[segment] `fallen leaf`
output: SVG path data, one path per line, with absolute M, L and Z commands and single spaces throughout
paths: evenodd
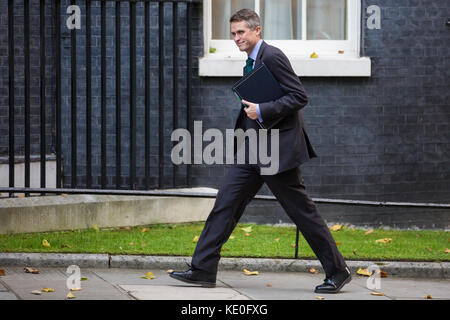
M 132 230 L 131 229 L 131 227 L 129 226 L 125 226 L 124 229 L 128 231 Z
M 355 231 L 356 229 L 353 227 L 350 228 L 351 231 Z
M 419 234 L 416 234 L 416 238 L 419 238 L 420 237 Z
M 381 278 L 386 278 L 388 277 L 388 273 L 386 271 L 380 270 L 377 272 L 379 273 Z
M 268 284 L 265 286 L 269 287 L 272 287 L 272 284 Z
M 173 269 L 169 269 L 168 271 L 167 269 L 167 273 L 169 273 L 169 274 L 174 272 L 174 270 Z
M 71 292 L 70 290 L 66 297 L 68 299 L 72 299 L 77 298 L 72 294 L 72 290 Z
M 29 267 L 25 267 L 24 269 L 26 273 L 39 274 L 39 270 L 34 268 Z
M 426 247 L 426 250 L 430 252 L 432 252 L 432 249 L 430 247 Z
M 68 196 L 68 194 L 64 193 L 62 193 L 61 196 Z
M 199 236 L 195 236 L 193 240 L 194 243 L 198 242 L 199 238 Z
M 371 295 L 380 296 L 385 296 L 385 294 L 383 293 L 375 292 L 371 292 Z
M 330 227 L 331 232 L 332 231 L 338 231 L 342 229 L 343 225 L 341 224 L 336 224 Z
M 292 245 L 291 243 L 291 247 L 294 247 L 295 249 L 296 245 L 294 242 Z
M 64 247 L 68 248 L 72 248 L 72 246 L 68 244 L 64 244 L 60 246 L 62 247 L 60 248 L 66 248 Z
M 368 270 L 368 268 L 363 269 L 360 267 L 357 271 L 356 273 L 360 275 L 366 276 L 370 276 L 372 275 Z
M 325 298 L 321 296 L 315 296 L 315 299 L 322 300 L 326 299 Z
M 251 227 L 241 228 L 242 232 L 243 231 L 247 233 L 253 232 L 252 231 L 252 227 L 250 226 Z
M 49 242 L 45 239 L 43 239 L 42 242 L 42 246 L 47 247 L 45 248 L 49 248 L 51 246 Z
M 229 239 L 234 239 L 235 237 L 231 235 L 230 235 Z
M 31 294 L 40 295 L 43 293 L 39 290 L 34 290 L 30 292 Z
M 99 231 L 99 229 L 97 225 L 95 223 L 92 228 L 94 229 L 92 230 Z
M 243 269 L 244 274 L 249 276 L 252 275 L 259 275 L 259 272 L 257 271 L 250 271 L 246 269 Z
M 433 297 L 429 294 L 424 298 L 427 299 L 433 299 Z
M 383 243 L 386 247 L 386 244 L 392 241 L 392 238 L 381 238 L 383 239 L 378 239 L 374 241 L 377 243 Z
M 132 242 L 130 242 L 129 245 L 132 246 L 135 244 Z
M 279 242 L 280 238 L 275 238 L 277 239 L 274 239 L 275 242 Z
M 149 230 L 146 228 L 144 228 L 140 231 L 143 233 Z
M 86 281 L 89 279 L 85 277 L 83 277 L 79 279 L 81 280 L 79 281 Z
M 353 254 L 357 256 L 358 254 L 357 253 L 357 249 L 354 249 L 353 252 Z
M 310 273 L 317 274 L 318 272 L 315 268 L 311 267 L 309 270 Z
M 0 276 L 5 276 L 5 271 L 2 269 L 0 269 Z
M 450 249 L 446 248 L 444 252 L 446 253 L 450 253 Z
M 245 233 L 245 236 L 251 236 L 251 234 L 249 233 Z
M 374 232 L 374 229 L 370 229 L 366 231 L 365 234 L 366 235 L 370 234 Z
M 83 289 L 81 288 L 72 288 L 69 290 L 74 291 L 80 291 Z
M 344 52 L 344 50 L 338 50 L 339 55 L 340 54 L 343 54 Z
M 342 243 L 338 241 L 335 241 L 336 245 L 341 245 Z
M 52 288 L 42 288 L 42 290 L 40 291 L 47 292 L 52 292 L 56 291 Z
M 314 51 L 310 56 L 310 58 L 318 58 L 318 56 Z
M 154 279 L 155 277 L 153 273 L 152 272 L 148 272 L 143 276 L 140 278 L 149 279 Z

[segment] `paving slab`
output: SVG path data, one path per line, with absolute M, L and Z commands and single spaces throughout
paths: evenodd
M 67 285 L 67 278 L 71 275 L 66 273 L 66 269 L 54 268 L 39 268 L 39 274 L 26 273 L 21 267 L 5 267 L 5 276 L 1 277 L 2 282 L 6 284 L 10 290 L 22 299 L 29 300 L 64 300 L 69 292 Z M 79 300 L 107 300 L 112 299 L 116 300 L 131 299 L 127 294 L 118 288 L 97 276 L 88 269 L 82 270 L 81 277 L 87 277 L 88 281 L 80 281 L 82 290 L 73 292 L 73 295 Z M 30 293 L 35 290 L 39 291 L 43 288 L 53 288 L 55 292 L 43 292 L 39 295 Z

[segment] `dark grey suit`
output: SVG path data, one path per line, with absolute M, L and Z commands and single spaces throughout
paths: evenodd
M 306 192 L 299 165 L 316 156 L 307 136 L 300 111 L 308 102 L 304 89 L 298 77 L 294 72 L 288 59 L 280 50 L 263 42 L 258 53 L 255 63 L 255 68 L 263 61 L 274 76 L 279 82 L 286 95 L 275 101 L 260 104 L 260 111 L 263 120 L 283 118 L 274 128 L 279 129 L 280 161 L 278 173 L 273 175 L 262 175 L 258 164 L 233 164 L 219 189 L 214 206 L 206 222 L 193 256 L 192 261 L 192 267 L 216 274 L 222 246 L 229 238 L 247 205 L 265 182 L 290 218 L 298 227 L 320 261 L 323 267 L 327 277 L 345 269 L 346 263 L 337 248 L 334 240 L 326 224 L 318 212 L 315 205 Z M 246 116 L 245 112 L 241 110 L 234 129 L 241 128 L 245 130 L 250 128 L 259 129 L 258 124 Z

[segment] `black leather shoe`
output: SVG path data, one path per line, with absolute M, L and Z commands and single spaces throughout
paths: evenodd
M 180 272 L 175 271 L 170 273 L 170 277 L 187 283 L 200 285 L 204 287 L 216 287 L 216 273 L 211 273 L 197 269 L 191 267 L 188 271 Z
M 338 293 L 344 285 L 350 282 L 352 278 L 350 272 L 348 268 L 346 268 L 346 269 L 324 280 L 324 283 L 316 287 L 314 292 L 317 293 Z

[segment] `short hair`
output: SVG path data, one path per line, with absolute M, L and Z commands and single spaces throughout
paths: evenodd
M 234 22 L 238 22 L 245 21 L 248 27 L 252 30 L 253 30 L 258 26 L 260 26 L 260 19 L 257 13 L 250 9 L 246 8 L 238 11 L 232 15 L 229 21 L 230 23 Z

